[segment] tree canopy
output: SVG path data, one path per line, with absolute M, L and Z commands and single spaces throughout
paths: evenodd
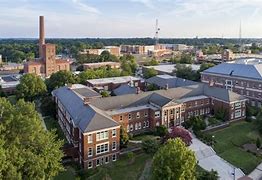
M 176 180 L 185 180 L 189 179 L 192 180 L 196 179 L 195 175 L 196 163 L 196 158 L 194 154 L 194 152 L 187 148 L 185 144 L 180 138 L 176 138 L 175 140 L 171 139 L 168 140 L 166 144 L 159 149 L 156 153 L 153 158 L 152 170 L 153 174 L 153 179 L 157 179 Z
M 60 149 L 62 146 L 62 141 L 57 139 L 57 137 L 53 131 L 45 131 L 41 125 L 41 121 L 38 114 L 35 110 L 34 104 L 25 102 L 24 100 L 19 100 L 15 105 L 11 105 L 6 98 L 0 98 L 0 121 L 1 119 L 0 128 L 0 179 L 49 179 L 57 175 L 63 168 L 61 161 L 63 154 Z
M 18 86 L 17 84 L 16 90 L 17 98 L 23 98 L 26 100 L 31 100 L 31 101 L 35 98 L 40 96 L 46 93 L 47 89 L 45 84 L 43 80 L 38 76 L 34 74 L 26 74 L 22 76 L 20 80 L 20 84 Z
M 146 78 L 147 79 L 157 75 L 158 73 L 155 69 L 151 68 L 148 68 L 144 70 L 143 74 L 144 78 Z
M 68 71 L 59 71 L 57 72 L 52 74 L 49 79 L 46 79 L 46 82 L 49 93 L 50 92 L 55 89 L 63 86 L 66 84 L 72 84 L 77 82 L 76 78 L 72 72 Z

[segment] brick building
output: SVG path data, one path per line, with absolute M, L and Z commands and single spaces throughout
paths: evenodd
M 27 73 L 34 73 L 45 77 L 49 77 L 51 74 L 61 70 L 65 70 L 69 71 L 70 69 L 70 64 L 67 60 L 57 59 L 56 56 L 56 48 L 54 44 L 45 43 L 44 21 L 44 17 L 40 16 L 39 18 L 40 22 L 39 27 L 40 25 L 39 32 L 39 58 L 38 58 L 33 61 L 29 61 L 24 64 L 24 72 Z
M 206 70 L 201 73 L 201 81 L 209 84 L 213 86 L 224 88 L 237 93 L 244 96 L 249 99 L 249 103 L 253 106 L 262 107 L 262 62 L 255 59 L 251 60 L 246 59 L 246 60 L 231 62 L 233 63 L 223 63 L 211 68 Z
M 122 65 L 118 62 L 101 62 L 97 63 L 84 63 L 83 65 L 83 69 L 86 70 L 91 69 L 95 69 L 103 67 L 110 67 L 112 69 L 119 69 L 121 66 Z
M 116 160 L 119 154 L 120 126 L 122 126 L 128 133 L 137 134 L 147 131 L 153 130 L 156 126 L 163 125 L 169 128 L 174 126 L 179 125 L 192 116 L 207 115 L 222 109 L 225 109 L 226 119 L 231 121 L 240 120 L 245 118 L 245 103 L 246 99 L 242 96 L 222 88 L 211 87 L 206 84 L 199 83 L 194 85 L 169 89 L 146 92 L 134 94 L 115 96 L 103 98 L 97 93 L 82 85 L 74 85 L 69 87 L 65 86 L 55 90 L 52 92 L 58 109 L 58 120 L 68 140 L 73 144 L 78 155 L 77 159 L 83 168 L 92 168 Z

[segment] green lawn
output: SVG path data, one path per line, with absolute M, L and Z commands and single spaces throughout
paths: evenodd
M 260 137 L 257 131 L 256 130 L 255 125 L 252 121 L 252 123 L 246 122 L 238 122 L 240 123 L 231 124 L 230 127 L 211 133 L 210 134 L 215 136 L 214 138 L 216 142 L 215 146 L 214 148 L 218 155 L 234 165 L 240 168 L 247 174 L 251 172 L 262 160 L 262 158 L 254 155 L 245 151 L 241 148 L 242 145 L 246 143 L 255 142 L 256 138 Z
M 145 139 L 149 138 L 153 138 L 154 139 L 158 138 L 158 136 L 150 135 L 137 135 L 139 136 L 135 136 L 130 140 L 143 141 Z
M 103 179 L 103 178 L 107 177 L 113 180 L 137 180 L 140 176 L 143 171 L 144 168 L 147 161 L 152 158 L 151 156 L 143 153 L 139 154 L 135 154 L 134 159 L 134 160 L 131 164 L 127 156 L 123 156 L 117 161 L 108 165 L 108 166 L 101 167 L 98 169 L 98 173 L 97 173 L 87 179 L 94 180 Z

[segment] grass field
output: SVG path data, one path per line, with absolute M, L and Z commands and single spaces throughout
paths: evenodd
M 247 174 L 251 172 L 258 164 L 262 162 L 262 158 L 256 156 L 251 153 L 247 152 L 242 149 L 242 145 L 248 143 L 253 142 L 257 139 L 255 138 L 260 137 L 257 131 L 256 130 L 255 125 L 254 123 L 244 122 L 238 122 L 240 123 L 231 124 L 230 127 L 229 127 L 209 134 L 216 136 L 214 138 L 216 142 L 214 147 L 217 154 L 229 162 L 236 166 L 240 168 Z
M 114 163 L 108 165 L 108 166 L 101 167 L 97 170 L 100 171 L 93 176 L 88 178 L 88 179 L 93 180 L 103 179 L 103 178 L 107 177 L 113 180 L 120 180 L 118 179 L 125 180 L 135 180 L 139 178 L 142 173 L 146 163 L 149 159 L 151 159 L 153 158 L 149 155 L 143 153 L 139 154 L 135 154 L 134 159 L 132 162 L 125 156 L 120 157 L 120 159 Z

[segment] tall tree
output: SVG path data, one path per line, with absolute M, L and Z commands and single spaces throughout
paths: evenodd
M 56 88 L 58 88 L 65 85 L 66 84 L 72 84 L 76 82 L 76 78 L 73 74 L 72 72 L 68 71 L 59 71 L 57 72 L 52 74 L 49 79 L 46 80 L 47 87 L 49 92 L 50 92 Z
M 57 139 L 57 137 L 53 131 L 50 132 L 43 129 L 38 113 L 35 110 L 35 106 L 31 103 L 27 103 L 23 100 L 19 100 L 15 105 L 11 105 L 6 98 L 0 98 L 0 117 L 1 121 L 0 126 L 0 179 L 49 179 L 57 175 L 63 168 L 61 161 L 63 154 L 61 149 L 63 141 Z
M 154 156 L 153 159 L 152 171 L 153 173 L 153 179 L 157 179 L 178 180 L 185 180 L 189 179 L 192 180 L 196 179 L 195 175 L 196 161 L 196 156 L 195 158 L 194 152 L 187 148 L 185 144 L 180 138 L 176 138 L 175 140 L 171 139 L 169 139 L 165 145 L 160 148 Z
M 143 74 L 144 78 L 146 78 L 147 79 L 157 75 L 158 73 L 155 69 L 151 68 L 147 68 L 149 69 L 145 69 Z
M 20 84 L 16 86 L 16 93 L 18 98 L 25 98 L 23 99 L 28 100 L 32 101 L 35 98 L 40 96 L 46 93 L 46 86 L 43 80 L 38 76 L 34 74 L 26 74 L 22 76 L 20 80 Z

